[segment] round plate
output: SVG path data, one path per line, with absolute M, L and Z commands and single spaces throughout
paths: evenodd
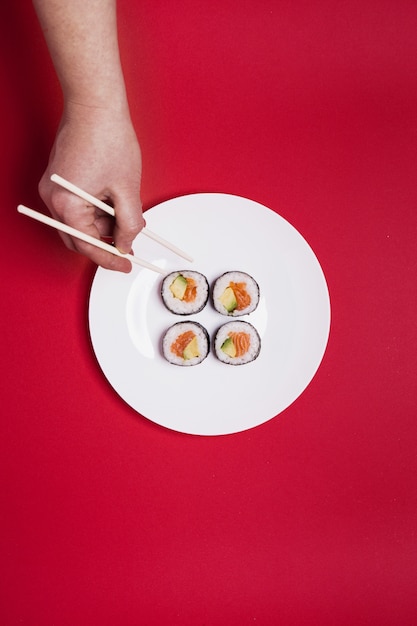
M 183 319 L 192 319 L 204 325 L 212 338 L 219 326 L 230 319 L 217 313 L 210 302 L 201 312 L 188 318 L 170 313 L 163 304 L 160 295 L 162 276 L 150 270 L 135 266 L 128 275 L 97 268 L 90 295 L 89 320 L 93 348 L 104 374 L 117 393 L 137 412 L 156 423 L 179 432 L 200 435 L 219 435 L 235 433 L 257 426 L 276 416 L 296 400 L 311 381 L 324 355 L 330 329 L 330 300 L 324 274 L 311 248 L 294 227 L 273 211 L 254 201 L 230 194 L 202 193 L 183 196 L 159 204 L 145 213 L 148 228 L 193 256 L 193 263 L 184 260 L 141 233 L 134 242 L 135 254 L 168 271 L 192 268 L 204 274 L 211 285 L 218 276 L 228 270 L 242 270 L 253 276 L 260 286 L 260 304 L 252 314 L 242 317 L 254 325 L 260 334 L 262 343 L 260 355 L 253 363 L 239 366 L 224 365 L 211 353 L 201 364 L 191 367 L 181 367 L 169 364 L 161 354 L 161 337 L 170 325 Z

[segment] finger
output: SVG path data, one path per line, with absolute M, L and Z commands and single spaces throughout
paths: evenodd
M 109 270 L 122 272 L 123 273 L 129 273 L 133 266 L 129 260 L 112 254 L 103 250 L 97 248 L 89 244 L 76 239 L 74 239 L 74 250 L 85 256 L 97 265 Z
M 75 250 L 75 248 L 73 240 L 68 234 L 58 231 L 58 234 L 60 238 L 61 238 L 65 245 L 69 250 Z
M 84 255 L 98 265 L 106 269 L 127 273 L 131 271 L 132 266 L 129 260 L 120 257 L 112 254 L 85 242 L 77 238 L 73 237 L 71 241 L 74 250 L 79 253 Z M 89 224 L 85 224 L 80 228 L 79 221 L 74 227 L 86 234 L 87 234 L 97 239 L 102 239 L 102 238 L 95 222 Z M 71 226 L 71 219 L 66 222 Z
M 94 263 L 104 268 L 111 270 L 120 271 L 124 273 L 128 273 L 132 270 L 132 265 L 128 259 L 124 259 L 122 258 L 99 249 L 76 238 L 74 238 L 65 233 L 59 232 L 58 234 L 62 239 L 66 247 L 70 250 L 83 255 L 90 259 Z
M 115 218 L 106 214 L 97 209 L 96 208 L 94 222 L 102 239 L 110 239 L 112 243 L 114 239 L 113 235 L 115 226 Z
M 55 214 L 59 220 L 78 230 L 95 238 L 101 239 L 101 230 L 103 230 L 103 235 L 109 229 L 108 220 L 98 221 L 95 209 L 66 192 L 59 192 L 54 195 L 53 208 L 50 209 L 52 214 Z M 118 271 L 126 273 L 130 272 L 132 267 L 130 261 L 122 258 L 100 249 L 77 238 L 66 235 L 64 235 L 63 239 L 68 248 L 86 256 L 95 263 L 107 269 Z M 100 222 L 100 230 L 96 225 Z
M 114 232 L 114 242 L 119 251 L 126 253 L 131 251 L 133 242 L 145 224 L 142 214 L 142 207 L 139 199 L 137 197 L 130 200 L 127 198 L 122 201 L 116 202 L 115 208 L 116 218 Z

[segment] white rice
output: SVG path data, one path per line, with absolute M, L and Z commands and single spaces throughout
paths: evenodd
M 161 296 L 166 307 L 173 313 L 180 315 L 188 315 L 197 313 L 203 309 L 207 302 L 209 293 L 209 287 L 207 279 L 204 275 L 198 272 L 189 270 L 182 270 L 180 271 L 175 271 L 167 275 L 163 280 L 161 288 Z M 169 287 L 180 274 L 185 278 L 192 278 L 196 282 L 197 290 L 196 298 L 191 302 L 187 302 L 175 297 Z
M 252 325 L 247 322 L 238 320 L 240 321 L 231 321 L 220 327 L 216 334 L 214 341 L 214 351 L 218 359 L 226 364 L 237 365 L 245 364 L 253 361 L 258 357 L 261 346 L 261 341 L 258 332 Z M 230 332 L 244 332 L 250 335 L 250 344 L 249 349 L 245 354 L 240 357 L 232 357 L 226 354 L 221 348 L 224 342 L 229 336 Z
M 178 322 L 168 328 L 163 337 L 162 342 L 162 351 L 165 358 L 172 364 L 182 366 L 191 366 L 199 364 L 207 357 L 209 350 L 209 336 L 207 330 L 200 324 L 196 322 L 187 321 L 185 322 Z M 190 359 L 185 359 L 176 355 L 176 354 L 171 351 L 171 347 L 175 341 L 179 336 L 188 331 L 193 331 L 197 337 L 198 345 L 199 355 Z
M 259 302 L 259 286 L 252 276 L 251 276 L 245 272 L 237 271 L 228 271 L 220 276 L 214 283 L 212 296 L 215 309 L 220 313 L 232 317 L 238 317 L 249 314 L 255 310 Z M 251 299 L 250 303 L 246 308 L 229 312 L 220 300 L 220 298 L 231 282 L 240 283 L 245 283 L 245 288 Z

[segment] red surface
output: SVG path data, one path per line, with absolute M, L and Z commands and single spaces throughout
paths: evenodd
M 266 204 L 290 221 L 307 239 L 319 257 L 328 281 L 332 306 L 332 327 L 328 349 L 316 377 L 301 397 L 281 415 L 262 426 L 238 435 L 210 438 L 186 436 L 155 426 L 124 404 L 104 380 L 90 348 L 86 310 L 94 267 L 64 248 L 55 232 L 15 213 L 18 202 L 43 210 L 36 186 L 46 161 L 60 112 L 59 89 L 30 3 L 17 0 L 1 3 L 1 180 L 3 215 L 1 246 L 2 287 L 1 306 L 1 502 L 0 623 L 7 625 L 65 626 L 170 625 L 413 626 L 417 623 L 417 422 L 416 417 L 417 271 L 417 4 L 411 0 L 358 0 L 306 2 L 267 0 L 166 1 L 119 1 L 122 51 L 134 119 L 144 153 L 143 200 L 146 208 L 173 196 L 199 191 L 233 192 Z

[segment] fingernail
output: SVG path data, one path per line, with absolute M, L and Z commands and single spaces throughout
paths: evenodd
M 117 250 L 122 254 L 126 255 L 127 254 L 133 254 L 133 252 L 132 247 L 129 251 L 125 251 L 120 248 L 116 246 Z

